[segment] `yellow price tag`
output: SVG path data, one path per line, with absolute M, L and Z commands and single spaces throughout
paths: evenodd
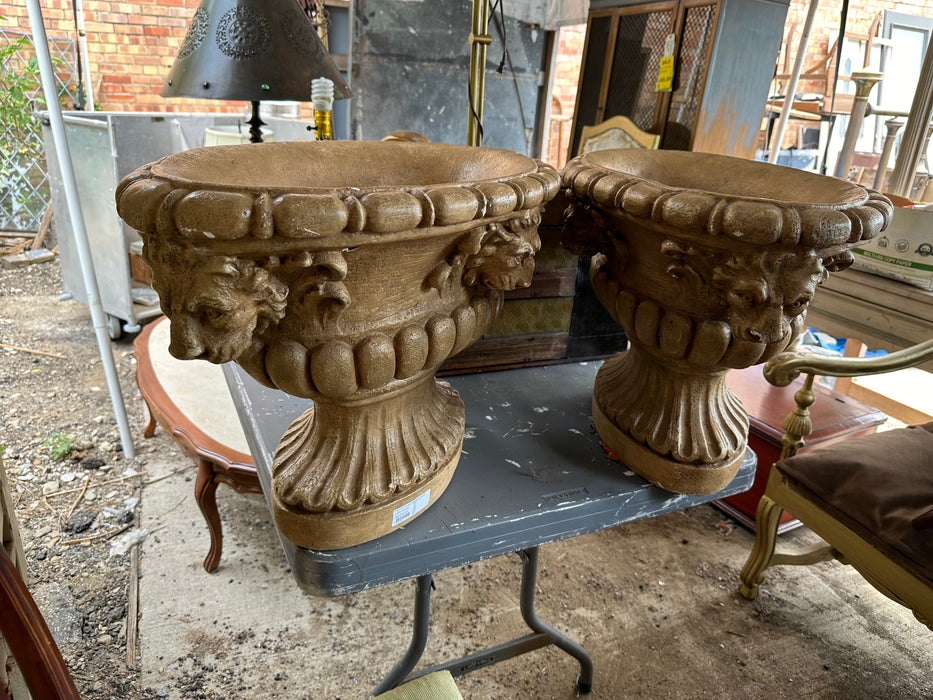
M 674 72 L 674 56 L 663 56 L 660 60 L 660 67 L 659 74 L 656 86 L 656 91 L 672 91 Z

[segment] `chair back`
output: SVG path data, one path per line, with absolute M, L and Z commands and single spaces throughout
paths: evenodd
M 581 132 L 579 154 L 602 150 L 615 149 L 630 149 L 634 148 L 657 149 L 660 141 L 660 136 L 643 131 L 630 119 L 624 116 L 615 116 L 594 126 L 583 126 Z

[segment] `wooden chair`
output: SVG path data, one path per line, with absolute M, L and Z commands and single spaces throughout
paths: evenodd
M 594 126 L 583 126 L 581 132 L 579 154 L 602 150 L 622 148 L 627 149 L 635 148 L 658 149 L 661 136 L 643 131 L 630 119 L 624 116 L 614 116 Z
M 27 688 L 33 698 L 53 700 L 78 700 L 79 695 L 68 669 L 43 617 L 26 585 L 20 572 L 24 559 L 21 539 L 13 511 L 2 463 L 0 461 L 0 664 L 0 699 L 6 700 L 13 694 L 20 698 L 20 687 L 7 688 L 8 652 L 12 653 Z
M 812 388 L 814 375 L 847 377 L 881 373 L 911 367 L 933 358 L 933 339 L 905 350 L 870 358 L 842 358 L 787 352 L 766 363 L 764 376 L 775 386 L 787 386 L 800 374 L 807 375 L 802 388 L 794 394 L 797 406 L 784 422 L 782 459 L 775 464 L 757 511 L 756 543 L 741 573 L 740 594 L 749 599 L 756 597 L 768 566 L 787 564 L 803 565 L 833 559 L 852 565 L 877 589 L 911 610 L 920 621 L 933 628 L 933 463 L 933 423 L 862 436 L 797 455 L 811 429 L 808 407 L 816 400 Z M 828 543 L 798 554 L 774 552 L 779 519 L 785 508 Z

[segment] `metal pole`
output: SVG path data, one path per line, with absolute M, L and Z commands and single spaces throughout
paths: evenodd
M 473 0 L 472 30 L 469 37 L 471 47 L 469 81 L 469 108 L 467 138 L 467 145 L 474 146 L 480 146 L 482 142 L 482 128 L 485 79 L 486 48 L 491 42 L 491 37 L 488 33 L 488 0 Z
M 856 85 L 856 92 L 845 135 L 843 144 L 838 157 L 835 172 L 837 178 L 846 179 L 852 162 L 856 145 L 868 106 L 868 98 L 872 89 L 882 78 L 882 73 L 864 71 L 852 72 L 852 78 Z
M 922 63 L 921 71 L 896 160 L 888 191 L 899 196 L 909 197 L 912 182 L 921 158 L 923 145 L 933 110 L 933 51 L 928 47 Z
M 886 131 L 886 135 L 876 172 L 872 187 L 876 190 L 882 191 L 885 186 L 885 182 L 888 164 L 893 147 L 897 131 L 903 126 L 904 122 L 896 117 L 885 121 Z
M 83 0 L 73 0 L 77 31 L 78 35 L 78 51 L 81 57 L 84 88 L 84 110 L 90 112 L 95 111 L 94 104 L 94 92 L 91 80 L 91 73 L 89 63 L 87 47 L 83 8 Z
M 347 60 L 346 82 L 348 87 L 352 88 L 352 69 L 354 57 L 353 52 L 355 37 L 355 22 L 356 0 L 349 0 L 348 12 L 347 15 L 348 19 Z M 347 100 L 344 123 L 345 123 L 345 138 L 349 140 L 354 138 L 352 130 L 353 120 L 353 99 L 352 94 Z
M 790 80 L 785 90 L 785 97 L 778 123 L 773 133 L 769 146 L 768 163 L 777 163 L 778 155 L 792 107 L 796 90 L 806 53 L 819 0 L 811 0 L 805 22 L 800 39 Z
M 75 174 L 66 136 L 56 86 L 42 13 L 38 0 L 26 0 L 27 8 L 50 122 L 69 212 L 73 227 L 76 246 L 87 294 L 88 304 L 109 391 L 120 434 L 124 457 L 131 458 L 136 456 L 108 334 L 106 318 L 101 302 L 83 215 L 77 189 Z

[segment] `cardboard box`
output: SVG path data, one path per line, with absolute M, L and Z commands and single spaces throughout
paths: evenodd
M 852 268 L 886 277 L 933 292 L 933 210 L 909 209 L 895 206 L 892 220 L 888 228 L 863 246 L 854 248 L 855 260 Z

